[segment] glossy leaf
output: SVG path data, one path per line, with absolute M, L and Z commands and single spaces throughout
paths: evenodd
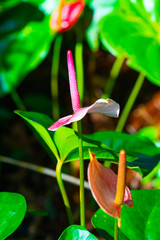
M 17 114 L 30 124 L 36 131 L 51 151 L 54 156 L 58 159 L 59 159 L 58 152 L 56 147 L 52 139 L 53 135 L 53 133 L 49 131 L 48 132 L 48 128 L 52 122 L 52 121 L 47 115 L 39 113 L 34 112 L 20 111 L 19 112 L 18 110 L 14 112 Z
M 138 132 L 138 134 L 151 140 L 152 141 L 156 141 L 158 138 L 158 133 L 159 135 L 158 130 L 159 129 L 153 126 L 149 126 L 141 128 Z
M 120 55 L 124 55 L 128 60 L 128 64 L 134 69 L 145 74 L 148 79 L 153 83 L 160 86 L 160 70 L 159 65 L 160 57 L 159 53 L 160 49 L 159 38 L 159 24 L 152 19 L 150 14 L 146 11 L 144 7 L 140 6 L 138 2 L 133 3 L 132 1 L 125 1 L 125 3 L 113 12 L 102 19 L 100 26 L 100 37 L 103 44 L 111 53 L 117 56 Z
M 62 127 L 60 128 L 55 132 L 54 133 L 48 130 L 48 126 L 50 126 L 52 121 L 47 115 L 35 112 L 19 111 L 18 110 L 14 112 L 17 114 L 30 124 L 36 131 L 46 144 L 48 147 L 52 152 L 56 158 L 66 162 L 70 161 L 77 160 L 79 159 L 78 140 L 78 136 L 76 132 L 71 129 L 66 127 Z M 95 141 L 84 137 L 83 140 L 83 145 L 84 159 L 89 159 L 89 155 L 88 151 L 89 147 L 92 151 L 96 153 L 97 158 L 102 160 L 106 159 L 109 161 L 117 162 L 118 160 L 119 152 L 115 151 L 108 147 L 104 144 L 99 141 Z M 128 155 L 127 156 L 127 161 L 129 162 L 133 161 L 137 158 L 132 156 Z
M 148 218 L 146 226 L 145 233 L 146 238 L 144 239 L 151 240 L 158 240 L 160 235 L 160 223 L 159 219 L 160 213 L 160 204 L 158 200 L 156 205 L 155 203 L 155 205 L 151 212 L 149 217 Z
M 81 239 L 90 240 L 98 240 L 95 236 L 88 231 L 85 227 L 77 225 L 72 225 L 70 226 L 64 230 L 60 237 L 59 236 L 58 240 L 77 240 Z
M 109 147 L 118 152 L 122 149 L 124 149 L 125 150 L 127 154 L 134 156 L 138 158 L 136 161 L 128 163 L 127 165 L 130 166 L 136 166 L 140 167 L 144 174 L 145 175 L 149 173 L 157 164 L 160 158 L 160 150 L 153 143 L 153 142 L 148 139 L 137 134 L 132 134 L 122 133 L 110 131 L 102 131 L 90 135 L 86 135 L 87 138 L 98 141 L 101 141 Z
M 158 202 L 159 202 L 160 194 L 160 190 L 152 189 L 154 190 L 132 190 L 131 192 L 133 199 L 133 208 L 131 209 L 123 205 L 121 212 L 121 227 L 119 233 L 119 238 L 122 240 L 132 240 L 136 239 L 138 240 L 142 240 L 146 239 L 144 234 L 152 234 L 153 237 L 156 230 L 157 234 L 160 227 L 160 221 L 156 221 L 156 225 L 154 225 L 152 229 L 148 226 L 150 218 L 154 222 L 152 215 Z M 107 238 L 106 238 L 108 234 L 113 237 L 114 232 L 114 218 L 104 213 L 100 208 L 95 214 L 93 218 L 92 217 L 92 222 L 97 231 L 106 239 L 109 239 Z M 159 214 L 159 210 L 156 214 L 157 220 L 159 215 Z M 152 240 L 156 240 L 153 238 L 146 238 Z
M 27 3 L 22 3 L 17 5 L 13 8 L 7 10 L 1 15 L 0 34 L 1 38 L 0 45 L 0 55 L 1 53 L 0 62 L 0 96 L 10 92 L 13 88 L 17 86 L 23 78 L 39 64 L 46 56 L 50 48 L 51 43 L 54 37 L 54 35 L 50 30 L 49 24 L 50 16 L 43 11 L 31 4 Z M 16 64 L 14 63 L 16 58 Z
M 117 0 L 92 0 L 89 5 L 93 13 L 92 20 L 92 21 L 86 33 L 87 33 L 87 40 L 90 47 L 93 51 L 96 51 L 98 49 L 99 45 L 99 29 L 98 24 L 101 19 L 105 16 L 112 12 L 114 8 L 115 8 L 117 4 Z
M 79 155 L 78 136 L 76 132 L 69 128 L 65 127 L 60 127 L 54 134 L 53 138 L 56 146 L 60 154 L 60 158 L 61 160 L 66 162 L 70 161 L 77 160 L 79 159 Z M 115 151 L 99 141 L 95 141 L 84 137 L 83 140 L 83 151 L 84 159 L 89 159 L 89 154 L 88 149 L 95 153 L 97 158 L 102 160 L 107 159 L 108 161 L 112 161 L 117 163 L 119 156 L 119 152 Z M 127 159 L 128 162 L 133 161 L 137 158 L 133 157 L 129 155 L 128 154 Z
M 0 238 L 1 240 L 5 239 L 16 230 L 21 223 L 25 215 L 27 207 L 26 202 L 23 196 L 19 194 L 15 193 L 4 192 L 0 192 Z

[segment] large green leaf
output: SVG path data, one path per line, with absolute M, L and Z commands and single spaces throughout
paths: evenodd
M 41 62 L 46 56 L 50 48 L 51 43 L 55 35 L 51 30 L 49 25 L 50 15 L 45 12 L 45 8 L 41 8 L 26 2 L 19 4 L 14 7 L 7 10 L 1 15 L 0 20 L 1 20 L 0 27 L 0 34 L 1 38 L 0 43 L 0 96 L 2 96 L 7 93 L 8 93 L 19 84 L 21 80 Z
M 77 240 L 81 239 L 86 240 L 98 240 L 95 236 L 88 231 L 85 227 L 77 225 L 73 225 L 69 226 L 69 227 L 65 229 L 61 235 L 58 240 Z
M 41 138 L 51 151 L 54 156 L 58 159 L 59 159 L 59 157 L 57 149 L 52 139 L 53 137 L 53 133 L 50 131 L 48 131 L 48 127 L 51 125 L 52 125 L 53 122 L 47 115 L 40 113 L 33 112 L 21 111 L 18 110 L 14 112 L 17 114 L 30 124 L 35 130 L 39 135 Z
M 25 215 L 27 208 L 26 202 L 23 196 L 19 194 L 15 193 L 4 192 L 0 192 L 0 238 L 1 240 L 5 239 L 16 230 L 21 223 Z
M 79 158 L 79 154 L 78 137 L 77 133 L 73 130 L 69 128 L 65 127 L 62 127 L 53 133 L 53 132 L 48 130 L 48 127 L 52 125 L 54 123 L 53 122 L 47 115 L 35 112 L 19 111 L 18 110 L 14 112 L 17 114 L 27 121 L 36 131 L 44 142 L 52 152 L 57 159 L 62 161 L 65 162 L 71 161 L 80 159 Z M 84 159 L 89 159 L 89 154 L 88 149 L 89 149 L 95 153 L 97 158 L 102 160 L 106 160 L 118 163 L 119 151 L 115 151 L 112 149 L 108 147 L 100 141 L 96 141 L 83 137 L 83 149 Z M 131 155 L 127 155 L 127 162 L 131 162 L 137 159 L 135 157 Z
M 92 0 L 89 5 L 93 13 L 92 20 L 92 21 L 89 27 L 86 32 L 87 36 L 88 43 L 91 49 L 95 51 L 98 49 L 99 45 L 99 38 L 98 34 L 99 30 L 98 24 L 101 19 L 108 14 L 111 13 L 116 6 L 117 0 L 107 0 L 109 1 L 103 0 Z
M 147 174 L 156 166 L 160 159 L 160 152 L 159 148 L 155 146 L 153 142 L 148 139 L 137 134 L 130 134 L 117 132 L 109 131 L 100 131 L 102 132 L 97 132 L 93 134 L 87 135 L 86 136 L 87 138 L 98 141 L 101 141 L 109 147 L 114 150 L 119 152 L 120 150 L 124 149 L 127 153 L 128 154 L 137 157 L 138 159 L 134 161 L 127 164 L 129 166 L 136 166 L 140 167 L 145 175 Z
M 154 208 L 153 208 L 149 217 L 148 218 L 147 224 L 146 225 L 145 234 L 146 238 L 144 239 L 151 240 L 158 240 L 160 235 L 160 222 L 159 218 L 160 214 L 160 202 L 158 201 L 157 200 L 157 204 L 155 204 Z
M 152 18 L 152 14 L 147 11 L 143 5 L 138 2 L 134 2 L 130 0 L 131 1 L 126 1 L 117 9 L 110 14 L 103 18 L 100 24 L 100 38 L 104 46 L 113 54 L 117 56 L 119 55 L 123 55 L 127 57 L 129 66 L 140 72 L 143 72 L 151 82 L 159 86 L 160 86 L 160 67 L 159 69 L 160 53 L 159 55 L 160 50 L 159 31 L 160 27 L 158 22 Z M 155 15 L 158 15 L 160 12 L 160 7 L 158 10 L 156 7 L 156 11 Z M 124 1 L 119 1 L 121 3 Z M 153 12 L 155 9 L 153 7 Z
M 77 132 L 69 128 L 65 127 L 60 127 L 54 134 L 53 138 L 60 155 L 61 160 L 66 162 L 79 159 L 79 153 L 78 136 Z M 84 159 L 89 159 L 89 153 L 88 151 L 89 149 L 96 154 L 97 159 L 112 161 L 117 163 L 119 156 L 119 151 L 116 151 L 108 147 L 100 141 L 97 141 L 85 138 L 85 134 L 83 137 L 83 151 Z M 127 162 L 131 162 L 135 160 L 136 158 L 131 155 L 127 155 Z
M 132 190 L 131 192 L 133 199 L 133 208 L 131 209 L 124 204 L 121 211 L 121 226 L 119 234 L 121 240 L 143 240 L 147 239 L 154 240 L 158 239 L 159 235 L 155 235 L 156 233 L 158 234 L 160 227 L 159 210 L 156 212 L 160 196 L 160 190 L 152 189 L 154 190 Z M 114 218 L 104 213 L 100 208 L 95 214 L 93 218 L 92 217 L 92 222 L 97 231 L 106 239 L 108 233 L 112 238 L 114 234 Z M 156 224 L 154 223 L 157 218 Z M 157 236 L 157 238 L 153 237 Z

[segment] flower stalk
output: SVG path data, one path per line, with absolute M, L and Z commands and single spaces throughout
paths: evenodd
M 57 182 L 59 186 L 62 197 L 66 210 L 69 222 L 70 225 L 74 223 L 73 220 L 72 212 L 71 209 L 67 194 L 63 183 L 61 171 L 63 163 L 62 161 L 58 161 L 56 167 L 56 174 Z
M 124 199 L 125 192 L 126 180 L 126 152 L 123 150 L 121 150 L 119 156 L 118 174 L 117 179 L 117 180 L 116 199 L 115 197 L 116 204 L 119 208 L 120 207 L 122 206 Z M 119 229 L 121 226 L 121 218 L 116 218 L 115 221 L 114 236 L 114 240 L 118 240 L 118 233 Z

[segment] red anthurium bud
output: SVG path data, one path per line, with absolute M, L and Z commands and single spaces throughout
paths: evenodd
M 65 2 L 65 0 L 61 0 L 59 6 L 59 8 L 54 11 L 51 16 L 50 25 L 52 29 L 58 32 L 63 32 L 71 29 L 75 24 L 79 18 L 83 11 L 85 4 L 83 0 L 78 0 L 74 2 L 72 1 Z
M 117 218 L 120 219 L 120 215 L 122 204 L 125 204 L 130 207 L 133 207 L 133 203 L 132 198 L 130 191 L 128 187 L 124 186 L 124 193 L 122 188 L 120 185 L 119 189 L 122 190 L 122 198 L 120 193 L 118 193 L 119 195 L 117 199 L 117 194 L 116 194 L 118 190 L 117 187 L 118 187 L 117 180 L 118 179 L 116 174 L 110 169 L 104 166 L 103 164 L 99 163 L 95 156 L 95 154 L 90 152 L 90 162 L 88 168 L 88 180 L 90 185 L 91 191 L 97 203 L 103 211 L 112 216 Z

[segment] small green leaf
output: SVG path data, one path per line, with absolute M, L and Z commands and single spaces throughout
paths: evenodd
M 160 227 L 160 221 L 158 221 L 159 214 L 159 210 L 157 213 L 155 210 L 160 197 L 160 190 L 154 189 L 152 190 L 132 190 L 131 192 L 133 199 L 133 208 L 131 209 L 124 205 L 123 206 L 121 212 L 121 227 L 119 232 L 121 240 L 142 240 L 146 239 L 145 236 L 145 231 L 148 236 L 152 234 L 153 237 L 156 230 L 156 233 Z M 113 237 L 114 233 L 114 218 L 104 213 L 100 208 L 95 214 L 93 218 L 92 217 L 92 222 L 97 231 L 105 238 L 107 236 L 105 232 Z M 152 224 L 155 224 L 153 219 L 153 215 L 157 217 L 156 226 L 151 229 L 149 225 L 148 225 L 150 221 L 153 221 Z M 146 238 L 148 239 L 155 240 L 154 238 Z
M 159 129 L 153 126 L 146 126 L 148 127 L 144 127 L 139 130 L 138 134 L 151 140 L 152 141 L 154 141 L 158 139 L 158 134 L 159 136 L 158 130 Z
M 21 223 L 25 215 L 27 207 L 26 202 L 23 196 L 19 194 L 15 193 L 4 192 L 0 192 L 0 238 L 1 240 L 5 239 L 16 230 Z
M 34 112 L 20 111 L 18 110 L 14 112 L 17 114 L 28 122 L 36 131 L 43 140 L 44 142 L 48 147 L 57 159 L 59 159 L 59 155 L 58 154 L 57 149 L 52 139 L 53 138 L 53 134 L 50 130 L 49 132 L 48 128 L 51 124 L 52 125 L 53 122 L 47 115 L 39 113 Z
M 72 225 L 70 226 L 64 230 L 62 234 L 61 235 L 58 240 L 77 240 L 81 239 L 88 240 L 98 240 L 94 235 L 89 232 L 86 228 L 78 225 Z

